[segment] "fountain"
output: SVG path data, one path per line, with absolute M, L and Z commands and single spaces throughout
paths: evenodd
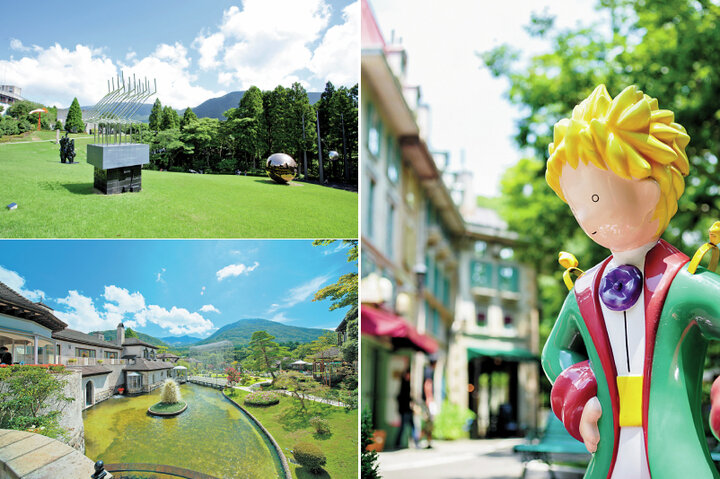
M 161 416 L 175 416 L 180 414 L 186 410 L 188 406 L 186 402 L 182 400 L 180 389 L 178 385 L 174 380 L 169 378 L 164 383 L 161 389 L 161 401 L 147 408 L 150 415 Z
M 111 398 L 88 409 L 84 413 L 86 455 L 94 460 L 103 460 L 107 466 L 113 464 L 129 465 L 143 463 L 172 466 L 188 469 L 212 476 L 225 478 L 284 477 L 283 467 L 280 459 L 268 439 L 246 415 L 223 397 L 220 391 L 188 383 L 179 386 L 183 399 L 189 406 L 186 412 L 178 416 L 166 418 L 147 416 L 147 408 L 161 400 L 161 388 L 148 394 L 134 397 Z

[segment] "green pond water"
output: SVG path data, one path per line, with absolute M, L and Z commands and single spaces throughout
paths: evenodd
M 220 391 L 187 383 L 181 386 L 182 399 L 188 403 L 188 409 L 178 416 L 169 418 L 147 416 L 147 408 L 160 400 L 160 388 L 148 394 L 132 397 L 119 397 L 111 398 L 85 411 L 84 416 L 86 455 L 94 460 L 102 460 L 106 463 L 149 463 L 181 467 L 223 478 L 269 478 L 282 477 L 282 467 L 278 456 L 265 436 L 245 414 L 222 396 Z

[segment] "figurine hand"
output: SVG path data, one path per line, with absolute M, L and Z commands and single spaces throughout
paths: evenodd
M 597 423 L 601 416 L 602 412 L 601 404 L 600 403 L 596 396 L 588 400 L 584 406 L 580 421 L 579 430 L 587 450 L 591 453 L 595 453 L 600 439 L 599 429 Z

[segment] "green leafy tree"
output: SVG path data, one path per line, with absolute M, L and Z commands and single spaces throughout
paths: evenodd
M 125 338 L 139 338 L 138 334 L 133 330 L 130 328 L 126 328 L 125 333 Z
M 170 129 L 158 132 L 151 140 L 151 162 L 155 167 L 169 170 L 176 169 L 183 170 L 183 166 L 178 166 L 178 159 L 185 149 L 185 145 L 181 139 L 181 133 L 179 129 Z
M 197 116 L 190 107 L 187 107 L 180 122 L 180 127 L 181 129 L 185 128 L 189 123 L 199 120 Z
M 286 119 L 289 113 L 288 90 L 281 86 L 277 86 L 274 90 L 263 92 L 263 109 L 262 126 L 265 150 L 265 156 L 275 153 L 281 152 L 288 153 L 292 152 L 292 141 L 289 130 L 288 132 Z
M 159 98 L 157 98 L 154 103 L 149 116 L 149 126 L 150 130 L 155 131 L 160 131 L 163 117 L 163 108 L 161 102 Z
M 190 158 L 189 166 L 196 169 L 209 170 L 215 169 L 215 160 L 222 155 L 221 144 L 219 141 L 219 120 L 211 118 L 203 118 L 186 125 L 181 135 L 181 141 L 185 144 L 184 151 L 185 155 Z
M 318 301 L 326 299 L 330 299 L 332 304 L 329 309 L 332 310 L 349 306 L 357 305 L 358 295 L 358 273 L 355 271 L 341 276 L 336 283 L 330 285 L 322 289 L 315 293 L 313 301 Z M 347 256 L 347 262 L 357 262 L 358 256 L 358 244 L 357 240 L 342 240 L 343 243 L 349 246 Z M 332 244 L 336 240 L 315 240 L 312 245 L 319 246 L 324 246 Z
M 160 126 L 160 130 L 179 129 L 180 127 L 180 118 L 176 110 L 169 106 L 165 106 L 162 110 L 162 118 Z
M 502 213 L 511 228 L 519 233 L 525 244 L 517 250 L 520 259 L 537 266 L 543 314 L 540 333 L 547 334 L 567 293 L 561 281 L 561 269 L 556 262 L 558 252 L 565 249 L 576 255 L 583 270 L 601 260 L 608 253 L 589 239 L 577 225 L 569 209 L 544 182 L 544 168 L 554 123 L 570 115 L 574 106 L 590 94 L 597 84 L 604 83 L 613 97 L 629 84 L 635 84 L 651 96 L 658 98 L 660 108 L 673 110 L 676 121 L 686 128 L 691 138 L 687 151 L 691 169 L 677 213 L 663 237 L 689 254 L 705 240 L 707 229 L 720 215 L 720 197 L 717 193 L 720 175 L 715 154 L 720 148 L 720 117 L 717 113 L 716 93 L 720 88 L 720 71 L 716 68 L 718 55 L 707 45 L 717 45 L 720 40 L 720 30 L 713 27 L 720 22 L 720 9 L 714 3 L 673 0 L 665 2 L 632 2 L 627 0 L 597 1 L 598 19 L 610 18 L 610 25 L 603 25 L 600 19 L 591 24 L 568 29 L 555 28 L 553 17 L 535 15 L 527 29 L 530 34 L 549 45 L 548 50 L 527 58 L 522 56 L 520 46 L 503 45 L 480 55 L 494 76 L 506 78 L 510 86 L 507 96 L 521 111 L 515 136 L 516 144 L 529 155 L 504 174 L 501 187 L 504 200 Z
M 44 107 L 41 104 L 34 102 L 26 100 L 23 100 L 12 103 L 14 104 L 10 105 L 7 111 L 7 115 L 13 118 L 20 120 L 29 118 L 29 112 L 35 109 Z M 37 121 L 37 116 L 34 116 L 35 124 Z
M 269 334 L 265 331 L 254 331 L 249 344 L 251 351 L 250 358 L 255 370 L 266 372 L 270 374 L 274 383 L 276 378 L 275 373 L 275 362 L 283 356 L 286 350 L 282 348 L 274 341 L 275 337 Z
M 374 450 L 367 450 L 368 446 L 374 443 L 373 438 L 372 416 L 370 409 L 366 408 L 362 410 L 361 421 L 361 479 L 378 479 L 381 477 L 378 470 L 379 465 L 377 464 L 378 458 L 378 453 Z
M 288 391 L 294 398 L 298 400 L 301 411 L 307 411 L 306 402 L 309 396 L 322 396 L 326 394 L 328 388 L 308 377 L 296 371 L 286 371 L 279 375 L 276 381 L 273 382 L 274 386 Z
M 308 168 L 311 169 L 312 164 L 314 157 L 314 144 L 317 138 L 315 123 L 315 116 L 313 108 L 310 104 L 307 92 L 301 84 L 296 81 L 287 92 L 287 99 L 288 109 L 285 119 L 285 126 L 288 143 L 289 153 L 298 163 L 299 171 L 302 171 L 303 163 L 303 152 L 307 151 Z M 303 136 L 303 125 L 304 124 L 305 133 Z
M 79 103 L 76 97 L 75 97 L 72 102 L 67 115 L 65 126 L 65 130 L 72 133 L 83 132 L 85 128 L 82 118 L 82 114 Z
M 0 428 L 7 429 L 28 430 L 51 437 L 64 437 L 65 432 L 59 423 L 63 408 L 74 399 L 65 395 L 63 391 L 67 383 L 66 373 L 35 366 L 11 366 L 0 368 Z

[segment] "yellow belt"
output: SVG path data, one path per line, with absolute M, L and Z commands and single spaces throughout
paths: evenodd
M 643 387 L 643 376 L 617 376 L 617 382 L 619 401 L 619 427 L 637 427 L 642 426 L 642 409 Z

